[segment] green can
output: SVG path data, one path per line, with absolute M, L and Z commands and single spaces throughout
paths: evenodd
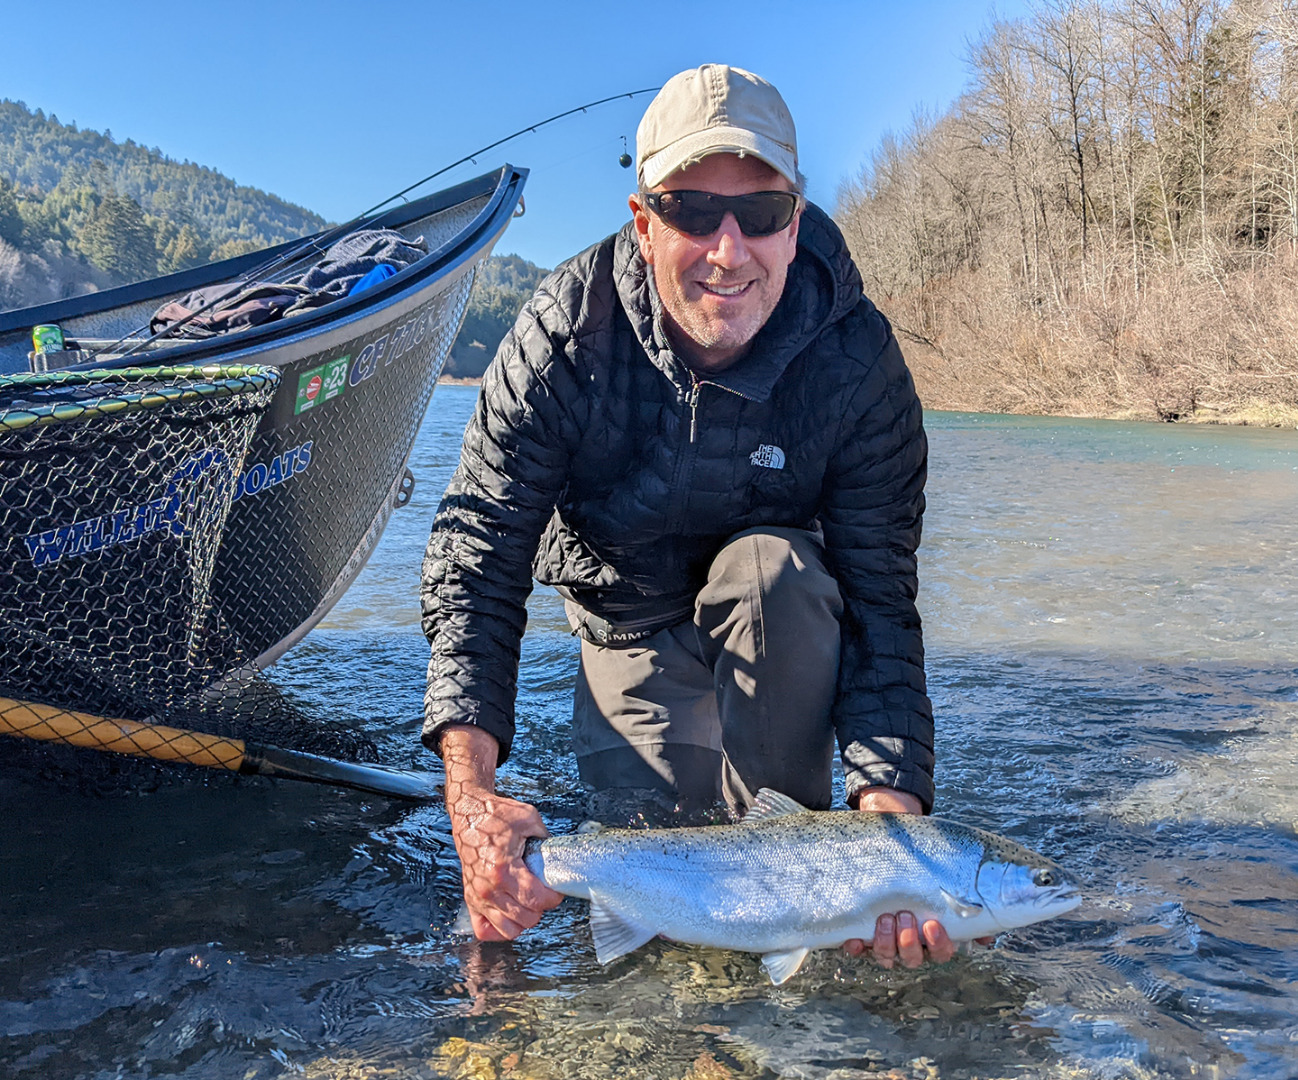
M 62 351 L 64 347 L 64 338 L 61 328 L 56 325 L 39 325 L 33 328 L 32 336 L 34 351 L 38 353 Z

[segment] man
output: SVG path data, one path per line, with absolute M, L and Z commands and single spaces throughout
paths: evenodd
M 926 457 L 919 402 L 888 323 L 862 295 L 860 279 L 836 226 L 803 198 L 792 118 L 775 88 L 752 74 L 722 65 L 706 65 L 671 78 L 647 110 L 637 133 L 638 191 L 630 197 L 631 224 L 557 269 L 527 304 L 487 373 L 459 464 L 436 518 L 423 568 L 423 626 L 432 646 L 423 739 L 445 759 L 447 802 L 475 933 L 484 941 L 513 938 L 561 900 L 522 866 L 523 841 L 546 832 L 536 809 L 494 793 L 494 772 L 510 750 L 520 638 L 532 576 L 558 589 L 581 645 L 572 736 L 582 779 L 597 790 L 654 788 L 685 802 L 724 800 L 741 812 L 761 786 L 773 787 L 814 808 L 829 806 L 835 735 L 844 761 L 849 802 L 863 811 L 927 812 L 933 799 L 931 707 L 925 693 L 921 632 L 914 604 Z M 903 913 L 880 919 L 872 951 L 886 965 L 948 959 L 954 950 L 941 926 Z

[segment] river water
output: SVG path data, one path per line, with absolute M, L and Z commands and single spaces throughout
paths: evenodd
M 459 878 L 445 813 L 312 786 L 218 778 L 105 799 L 12 779 L 0 783 L 0 1074 L 11 1078 L 230 1077 L 684 1078 L 1185 1077 L 1298 1077 L 1298 599 L 1298 433 L 932 413 L 931 475 L 920 579 L 937 724 L 939 811 L 1014 836 L 1081 873 L 1089 901 L 1063 919 L 1015 932 L 940 969 L 885 972 L 839 953 L 819 953 L 783 988 L 768 985 L 755 957 L 655 942 L 602 970 L 594 960 L 582 903 L 570 900 L 515 945 L 479 945 L 453 936 Z M 398 512 L 370 565 L 328 620 L 270 673 L 275 683 L 312 715 L 360 724 L 391 763 L 434 765 L 417 744 L 425 652 L 417 622 L 417 570 L 433 508 L 454 463 L 475 390 L 440 386 L 411 463 L 420 483 L 411 506 Z M 501 784 L 538 805 L 554 831 L 575 828 L 583 809 L 565 737 L 574 646 L 554 594 L 537 591 L 525 644 L 520 696 L 521 736 Z

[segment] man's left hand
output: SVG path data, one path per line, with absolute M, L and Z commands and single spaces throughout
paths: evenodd
M 843 946 L 850 955 L 859 956 L 869 949 L 880 966 L 891 969 L 898 960 L 906 968 L 918 968 L 927 957 L 931 962 L 944 963 L 953 958 L 956 948 L 939 922 L 931 919 L 920 925 L 913 912 L 903 911 L 878 917 L 872 942 L 868 944 L 860 939 L 851 939 Z M 887 788 L 868 788 L 860 793 L 857 809 L 864 812 L 922 813 L 922 806 L 915 796 Z M 987 943 L 992 939 L 980 939 Z

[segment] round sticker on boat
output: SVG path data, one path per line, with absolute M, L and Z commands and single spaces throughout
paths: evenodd
M 319 393 L 323 385 L 323 380 L 317 375 L 311 378 L 304 390 L 304 395 L 308 401 L 313 401 Z

